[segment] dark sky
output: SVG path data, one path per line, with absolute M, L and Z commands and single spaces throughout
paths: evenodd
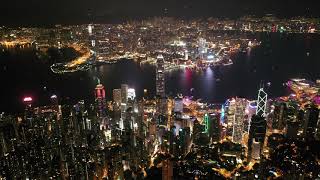
M 88 13 L 91 12 L 96 22 L 109 22 L 123 19 L 144 17 L 164 15 L 164 9 L 168 8 L 166 16 L 191 17 L 213 16 L 216 17 L 228 17 L 232 18 L 248 14 L 262 15 L 268 13 L 273 13 L 280 17 L 287 16 L 299 16 L 303 15 L 320 17 L 320 8 L 318 0 L 1 0 L 0 9 L 0 24 L 7 25 L 40 25 L 61 23 L 66 24 L 89 23 Z

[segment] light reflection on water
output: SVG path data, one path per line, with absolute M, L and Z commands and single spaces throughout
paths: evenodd
M 195 71 L 188 69 L 171 71 L 166 74 L 166 90 L 167 94 L 172 95 L 179 93 L 186 95 L 191 95 L 209 102 L 224 102 L 227 98 L 236 96 L 241 97 L 256 98 L 256 94 L 261 80 L 273 83 L 268 89 L 269 97 L 283 95 L 287 93 L 285 88 L 282 84 L 291 78 L 304 78 L 313 80 L 320 79 L 320 73 L 319 69 L 320 65 L 320 37 L 310 38 L 306 43 L 305 37 L 296 35 L 289 38 L 283 38 L 275 36 L 269 37 L 262 37 L 262 46 L 255 49 L 252 49 L 250 53 L 243 53 L 237 54 L 233 57 L 234 63 L 232 66 L 210 68 L 200 71 Z M 49 97 L 53 93 L 62 98 L 68 97 L 75 100 L 85 99 L 92 102 L 94 99 L 94 95 L 93 91 L 97 82 L 96 77 L 100 78 L 101 82 L 105 87 L 108 100 L 112 100 L 112 90 L 120 87 L 122 83 L 126 83 L 130 86 L 135 88 L 138 97 L 142 97 L 143 93 L 143 89 L 147 89 L 150 97 L 155 96 L 155 67 L 148 65 L 141 66 L 133 61 L 123 61 L 117 64 L 100 66 L 93 69 L 87 72 L 81 72 L 64 75 L 59 75 L 51 73 L 44 65 L 40 63 L 36 56 L 31 53 L 26 52 L 26 55 L 8 55 L 0 53 L 0 81 L 7 85 L 3 90 L 1 98 L 3 102 L 0 105 L 0 111 L 9 111 L 19 107 L 23 110 L 23 105 L 19 103 L 19 99 L 26 94 L 30 94 L 34 95 L 36 99 L 40 101 L 40 96 Z M 43 89 L 44 85 L 48 88 L 45 92 Z M 305 55 L 307 50 L 310 56 Z

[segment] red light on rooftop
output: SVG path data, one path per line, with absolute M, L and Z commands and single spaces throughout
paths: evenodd
M 23 102 L 31 102 L 33 99 L 30 97 L 25 97 L 23 100 Z

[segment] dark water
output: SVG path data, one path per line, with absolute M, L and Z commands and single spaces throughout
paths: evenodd
M 271 81 L 271 86 L 267 88 L 270 97 L 274 97 L 284 95 L 288 93 L 286 89 L 282 84 L 290 78 L 300 77 L 313 80 L 320 79 L 320 36 L 316 35 L 296 35 L 274 34 L 258 34 L 257 39 L 262 41 L 262 45 L 254 49 L 247 53 L 240 53 L 233 56 L 234 64 L 230 66 L 223 67 L 209 68 L 203 71 L 199 72 L 188 70 L 180 70 L 168 72 L 166 76 L 166 92 L 169 94 L 181 93 L 185 95 L 193 95 L 198 98 L 211 102 L 222 102 L 226 99 L 234 96 L 251 98 L 255 98 L 261 81 L 266 83 Z M 46 104 L 51 93 L 57 94 L 64 102 L 82 99 L 92 102 L 94 97 L 93 91 L 96 84 L 96 77 L 100 78 L 103 85 L 105 86 L 108 99 L 112 99 L 112 89 L 119 88 L 122 83 L 126 83 L 130 86 L 136 89 L 137 96 L 141 97 L 143 93 L 143 89 L 147 89 L 150 97 L 154 96 L 155 92 L 155 68 L 149 65 L 141 67 L 132 61 L 123 61 L 117 64 L 98 67 L 87 72 L 81 72 L 64 75 L 57 75 L 52 73 L 48 68 L 48 64 L 45 60 L 39 59 L 35 56 L 35 52 L 28 50 L 18 51 L 0 52 L 0 80 L 1 84 L 0 103 L 0 111 L 13 112 L 20 111 L 24 108 L 21 100 L 24 96 L 29 95 L 34 97 L 36 104 Z M 195 90 L 190 91 L 191 87 Z

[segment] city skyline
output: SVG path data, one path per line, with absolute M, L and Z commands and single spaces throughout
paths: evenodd
M 50 179 L 95 180 L 112 179 L 129 180 L 158 179 L 169 180 L 228 179 L 299 179 L 320 179 L 320 15 L 313 1 L 294 1 L 212 0 L 179 0 L 151 1 L 144 0 L 128 1 L 97 1 L 79 0 L 44 2 L 37 0 L 18 3 L 14 0 L 4 2 L 0 9 L 0 52 L 0 80 L 1 84 L 0 103 L 0 179 Z

